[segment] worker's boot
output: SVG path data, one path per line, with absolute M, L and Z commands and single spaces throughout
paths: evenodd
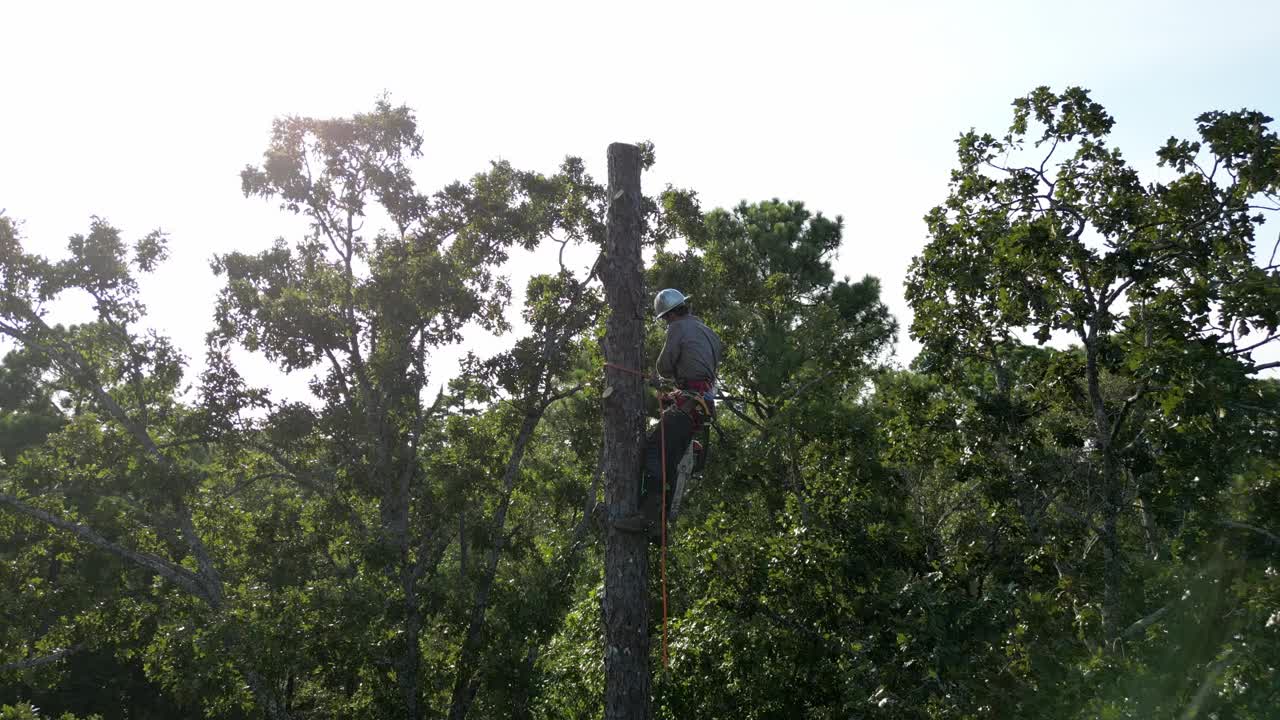
M 629 515 L 615 519 L 612 523 L 614 527 L 623 532 L 636 534 L 645 532 L 648 530 L 650 522 L 643 512 L 636 512 Z
M 649 533 L 651 537 L 654 531 L 660 532 L 660 516 L 659 493 L 652 492 L 645 494 L 642 498 L 637 512 L 614 520 L 612 525 L 621 531 L 631 533 Z

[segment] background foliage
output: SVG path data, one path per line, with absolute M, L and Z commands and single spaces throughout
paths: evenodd
M 1007 133 L 962 133 L 947 197 L 925 218 L 929 241 L 907 281 L 921 354 L 909 370 L 890 363 L 897 324 L 880 301 L 876 278 L 837 278 L 830 263 L 837 250 L 858 251 L 843 221 L 779 199 L 703 211 L 694 192 L 672 188 L 643 202 L 651 288 L 681 287 L 728 346 L 711 464 L 686 502 L 670 553 L 671 668 L 657 677 L 655 714 L 672 718 L 1277 717 L 1280 655 L 1280 387 L 1265 356 L 1280 330 L 1280 273 L 1259 228 L 1280 205 L 1280 146 L 1270 118 L 1250 110 L 1201 114 L 1196 139 L 1171 139 L 1157 154 L 1167 182 L 1144 182 L 1108 138 L 1115 122 L 1083 89 L 1038 89 L 1016 101 Z M 211 259 L 223 283 L 201 371 L 146 324 L 137 279 L 163 269 L 167 238 L 157 231 L 134 241 L 100 218 L 56 262 L 24 250 L 20 224 L 0 215 L 0 330 L 15 348 L 0 365 L 0 698 L 0 717 L 595 718 L 602 714 L 601 544 L 589 516 L 599 494 L 602 301 L 595 275 L 566 267 L 532 277 L 518 309 L 503 268 L 517 248 L 561 258 L 566 247 L 601 248 L 605 192 L 576 157 L 545 174 L 501 163 L 431 194 L 418 190 L 408 165 L 421 145 L 412 111 L 383 101 L 351 119 L 281 118 L 260 163 L 244 169 L 241 189 L 309 222 L 303 237 Z M 283 402 L 247 382 L 235 360 L 244 349 L 313 378 L 307 402 Z M 507 335 L 511 349 L 492 357 L 467 356 L 446 386 L 432 391 L 432 357 L 470 327 Z M 52 302 L 87 302 L 95 320 L 59 326 L 47 311 Z

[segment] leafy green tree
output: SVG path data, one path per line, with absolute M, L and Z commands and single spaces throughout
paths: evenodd
M 96 623 L 154 603 L 178 605 L 180 614 L 207 618 L 228 609 L 227 586 L 209 545 L 205 520 L 207 484 L 178 431 L 182 409 L 175 400 L 183 360 L 165 339 L 133 329 L 146 310 L 137 297 L 136 273 L 152 271 L 165 255 L 165 238 L 153 232 L 128 248 L 114 228 L 96 219 L 88 234 L 71 237 L 68 259 L 55 263 L 23 251 L 13 222 L 0 221 L 0 333 L 17 342 L 23 353 L 54 376 L 53 387 L 70 413 L 60 429 L 5 470 L 5 487 L 0 499 L 6 510 L 64 533 L 123 564 L 127 572 L 109 592 L 118 602 L 50 617 L 57 634 L 93 638 Z M 242 661 L 243 626 L 220 622 L 222 652 L 264 706 L 274 706 L 273 694 L 252 663 Z M 94 323 L 68 328 L 48 324 L 44 304 L 74 290 L 92 299 L 97 318 Z M 146 591 L 151 576 L 165 579 L 166 587 Z M 140 594 L 145 598 L 138 605 L 126 599 Z M 224 679 L 211 672 L 212 683 Z
M 911 332 L 925 344 L 919 365 L 943 378 L 965 397 L 975 412 L 952 420 L 986 430 L 964 433 L 964 445 L 940 435 L 935 441 L 982 478 L 975 490 L 981 504 L 1007 501 L 1004 524 L 1041 565 L 1051 559 L 1060 578 L 1057 599 L 1071 601 L 1079 640 L 1092 659 L 1077 666 L 1087 671 L 1113 662 L 1137 675 L 1155 672 L 1161 652 L 1166 659 L 1158 692 L 1137 693 L 1118 682 L 1113 695 L 1084 693 L 1073 707 L 1090 715 L 1146 711 L 1172 700 L 1195 713 L 1229 668 L 1267 618 L 1248 608 L 1271 592 L 1266 582 L 1239 584 L 1260 561 L 1258 540 L 1271 537 L 1239 496 L 1246 487 L 1269 495 L 1268 448 L 1274 444 L 1274 383 L 1256 378 L 1275 363 L 1253 361 L 1254 354 L 1278 338 L 1280 283 L 1277 266 L 1257 264 L 1256 232 L 1280 189 L 1280 145 L 1267 117 L 1254 111 L 1208 112 L 1198 118 L 1200 141 L 1170 140 L 1158 153 L 1159 164 L 1176 174 L 1168 183 L 1144 183 L 1107 140 L 1114 120 L 1082 90 L 1073 87 L 1059 95 L 1043 87 L 1014 102 L 1014 122 L 1002 139 L 972 131 L 961 136 L 949 199 L 927 216 L 931 240 L 912 266 L 907 295 L 916 313 Z M 1057 335 L 1076 341 L 1077 350 L 1027 356 L 1021 338 L 1047 342 Z M 1153 627 L 1175 611 L 1184 625 L 1165 642 L 1152 642 Z M 946 498 L 974 481 L 935 463 L 933 469 L 952 473 L 956 486 L 934 485 Z M 1236 597 L 1205 591 L 1206 583 L 1236 585 Z M 1224 611 L 1241 623 L 1213 624 L 1209 614 Z M 1239 687 L 1257 687 L 1257 676 L 1236 679 Z M 1034 660 L 1021 666 L 1034 679 Z M 1046 658 L 1071 658 L 1068 650 Z
M 959 139 L 960 168 L 953 173 L 951 197 L 928 216 L 931 241 L 912 269 L 907 295 L 917 313 L 911 331 L 927 345 L 926 366 L 941 367 L 954 358 L 981 357 L 995 363 L 1021 330 L 1031 330 L 1042 343 L 1056 332 L 1068 333 L 1083 346 L 1083 367 L 1063 367 L 1052 380 L 1081 382 L 1093 418 L 1090 438 L 1100 466 L 1102 548 L 1107 559 L 1105 599 L 1101 609 L 1105 638 L 1114 640 L 1120 631 L 1122 570 L 1118 526 L 1125 489 L 1123 457 L 1140 437 L 1148 405 L 1166 414 L 1222 409 L 1248 392 L 1251 376 L 1270 365 L 1252 363 L 1251 353 L 1274 338 L 1280 321 L 1280 280 L 1273 266 L 1261 268 L 1254 263 L 1255 232 L 1262 219 L 1255 197 L 1275 198 L 1280 182 L 1280 144 L 1260 112 L 1206 113 L 1199 118 L 1200 142 L 1172 140 L 1159 152 L 1160 164 L 1179 173 L 1172 182 L 1142 185 L 1137 174 L 1106 141 L 1114 120 L 1084 91 L 1073 87 L 1059 96 L 1042 87 L 1015 103 L 1014 122 L 1004 139 L 968 132 Z M 1023 152 L 1029 135 L 1045 157 L 1026 166 L 1004 165 L 1004 155 Z M 1121 402 L 1109 401 L 1104 386 L 1108 374 L 1129 381 L 1133 391 Z M 1204 149 L 1213 163 L 1207 172 L 1196 157 Z M 1245 339 L 1252 329 L 1264 335 L 1260 340 Z M 1068 153 L 1055 165 L 1050 165 L 1058 151 Z

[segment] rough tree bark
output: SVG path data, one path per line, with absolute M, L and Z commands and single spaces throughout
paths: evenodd
M 647 538 L 642 534 L 621 533 L 610 525 L 606 538 L 605 583 L 602 607 L 605 624 L 605 720 L 648 720 L 651 714 L 647 582 Z M 640 187 L 641 161 L 639 147 L 615 142 L 608 147 L 608 222 L 601 278 L 610 312 L 604 343 L 605 362 L 636 370 L 642 364 L 645 308 L 642 274 Z M 635 512 L 638 504 L 641 451 L 643 439 L 643 381 L 634 374 L 608 370 L 605 378 L 610 389 L 604 400 L 604 456 L 605 498 L 611 518 Z

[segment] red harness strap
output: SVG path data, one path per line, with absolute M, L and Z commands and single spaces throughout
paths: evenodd
M 704 396 L 712 390 L 713 382 L 705 380 L 694 380 L 681 383 L 680 390 L 670 393 L 667 397 L 667 402 L 672 406 L 688 415 L 691 421 L 691 432 L 696 436 L 708 419 L 707 410 L 707 404 L 691 396 Z
M 713 387 L 713 382 L 709 380 L 692 380 L 682 383 L 682 389 L 700 394 L 705 394 L 711 391 Z

